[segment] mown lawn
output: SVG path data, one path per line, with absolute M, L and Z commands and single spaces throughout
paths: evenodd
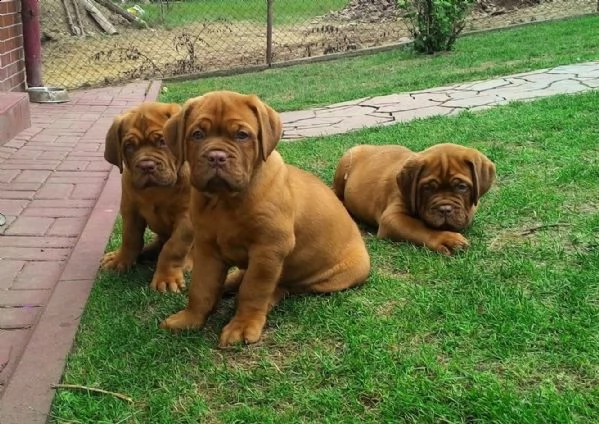
M 232 300 L 226 299 L 202 331 L 172 334 L 157 328 L 160 321 L 186 304 L 184 294 L 161 295 L 147 289 L 152 269 L 139 268 L 123 276 L 101 271 L 89 301 L 62 381 L 130 395 L 132 404 L 109 395 L 58 389 L 51 414 L 53 423 L 405 423 L 596 423 L 599 409 L 599 92 L 555 97 L 529 103 L 516 103 L 477 113 L 465 113 L 452 118 L 441 117 L 336 136 L 281 144 L 279 149 L 287 161 L 313 172 L 330 184 L 337 160 L 348 147 L 361 143 L 398 143 L 417 150 L 447 140 L 482 149 L 497 165 L 498 183 L 483 199 L 473 226 L 467 233 L 472 248 L 453 257 L 445 257 L 408 244 L 377 240 L 366 228 L 364 234 L 373 262 L 372 274 L 364 287 L 331 295 L 288 298 L 271 312 L 263 339 L 256 345 L 228 350 L 216 349 L 219 332 L 233 312 Z M 109 246 L 117 246 L 120 231 L 117 225 Z
M 187 0 L 189 1 L 166 2 L 141 5 L 147 13 L 142 17 L 151 25 L 163 25 L 167 27 L 175 27 L 205 21 L 212 21 L 233 22 L 237 21 L 260 22 L 266 25 L 267 13 L 267 0 Z M 320 0 L 316 1 L 306 0 L 277 0 L 273 5 L 274 24 L 297 24 L 310 19 L 344 7 L 349 0 Z
M 428 56 L 417 55 L 408 49 L 401 49 L 370 55 L 319 63 L 267 70 L 262 72 L 224 77 L 204 78 L 191 81 L 164 83 L 168 92 L 161 94 L 161 101 L 180 102 L 208 91 L 225 89 L 257 94 L 279 111 L 297 110 L 365 97 L 417 90 L 465 81 L 471 81 L 566 64 L 599 59 L 599 38 L 596 31 L 599 26 L 599 15 L 530 25 L 515 28 L 460 37 L 453 52 Z

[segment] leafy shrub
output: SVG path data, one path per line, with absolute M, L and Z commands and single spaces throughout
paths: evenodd
M 430 54 L 435 52 L 451 50 L 458 36 L 465 26 L 465 21 L 477 0 L 399 0 L 398 5 L 406 10 L 408 19 L 410 23 L 410 30 L 414 40 L 414 47 L 416 51 Z

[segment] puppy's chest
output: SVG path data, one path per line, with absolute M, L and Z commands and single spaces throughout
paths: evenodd
M 225 232 L 218 235 L 216 242 L 224 261 L 242 268 L 246 268 L 249 260 L 248 248 L 248 244 L 242 234 L 229 232 Z
M 205 217 L 206 219 L 202 220 L 199 226 L 196 226 L 196 230 L 199 230 L 210 244 L 216 245 L 220 255 L 225 262 L 241 267 L 246 267 L 248 262 L 248 253 L 252 238 L 251 236 L 256 230 L 252 225 L 233 216 L 222 216 Z
M 150 229 L 154 232 L 161 235 L 170 235 L 173 231 L 178 211 L 174 210 L 171 205 L 159 205 L 155 204 L 153 205 L 146 205 L 142 208 L 141 213 Z

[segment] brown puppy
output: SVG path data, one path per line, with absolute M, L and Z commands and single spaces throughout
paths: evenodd
M 410 241 L 444 254 L 451 254 L 454 250 L 467 247 L 469 243 L 465 237 L 459 233 L 471 223 L 480 198 L 488 191 L 495 179 L 495 165 L 485 156 L 477 150 L 454 144 L 447 143 L 433 146 L 419 153 L 415 153 L 404 147 L 394 145 L 380 146 L 362 145 L 353 147 L 344 154 L 337 167 L 333 187 L 335 192 L 353 216 L 371 225 L 378 226 L 378 237 Z
M 341 203 L 327 186 L 314 176 L 285 163 L 275 148 L 281 136 L 281 123 L 279 115 L 255 96 L 248 96 L 220 90 L 187 101 L 182 112 L 170 119 L 165 127 L 166 139 L 181 163 L 187 159 L 190 165 L 192 190 L 191 217 L 194 229 L 194 267 L 187 308 L 167 318 L 160 326 L 170 329 L 195 329 L 203 327 L 225 289 L 239 288 L 235 315 L 222 331 L 219 343 L 221 347 L 240 342 L 253 343 L 261 337 L 268 310 L 286 294 L 309 292 L 320 293 L 338 291 L 363 283 L 369 274 L 370 260 L 359 230 Z M 239 268 L 227 277 L 227 272 L 233 265 Z
M 101 264 L 102 268 L 120 271 L 127 269 L 138 260 L 158 258 L 157 266 L 150 287 L 163 292 L 167 290 L 176 292 L 185 285 L 183 271 L 191 268 L 191 257 L 187 258 L 192 246 L 193 234 L 188 212 L 190 195 L 189 171 L 187 167 L 177 167 L 175 158 L 166 144 L 163 134 L 163 126 L 167 120 L 181 109 L 180 105 L 147 102 L 140 105 L 115 118 L 107 134 L 104 157 L 108 162 L 118 166 L 122 174 L 122 193 L 120 211 L 122 218 L 122 245 L 118 250 L 105 254 Z M 144 247 L 144 233 L 147 226 L 157 235 L 152 243 Z

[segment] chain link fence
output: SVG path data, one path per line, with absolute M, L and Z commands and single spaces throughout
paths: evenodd
M 248 69 L 303 58 L 356 51 L 371 47 L 391 45 L 409 40 L 409 28 L 395 0 L 98 0 L 40 0 L 44 85 L 74 88 L 113 84 L 140 78 L 164 78 L 223 70 Z M 505 27 L 523 23 L 581 15 L 596 12 L 599 0 L 478 0 L 464 31 Z

